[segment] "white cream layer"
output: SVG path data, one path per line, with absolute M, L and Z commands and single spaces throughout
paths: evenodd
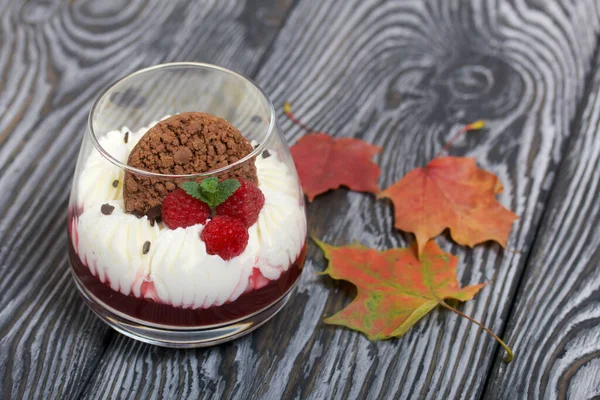
M 122 194 L 123 170 L 109 162 L 94 150 L 85 163 L 77 184 L 78 202 L 83 211 L 72 227 L 77 234 L 73 235 L 74 245 L 81 260 L 99 280 L 110 285 L 112 289 L 127 295 L 151 298 L 155 301 L 185 308 L 206 308 L 220 305 L 236 299 L 245 292 L 256 289 L 281 276 L 298 257 L 304 245 L 306 236 L 306 220 L 296 179 L 286 164 L 273 155 L 267 158 L 257 157 L 256 162 L 259 186 L 265 197 L 265 204 L 256 223 L 249 228 L 249 242 L 243 254 L 228 261 L 206 253 L 204 242 L 199 237 L 204 225 L 200 225 L 172 230 L 160 224 L 151 227 L 146 217 L 138 218 L 125 212 Z M 126 162 L 130 152 L 148 128 L 144 128 L 130 135 L 127 145 L 123 139 L 127 127 L 117 131 L 112 131 L 99 140 L 102 147 L 121 162 Z M 110 216 L 102 214 L 100 208 L 106 202 L 116 207 Z M 151 243 L 149 252 L 143 255 L 142 248 L 146 240 Z M 257 268 L 264 278 L 250 279 Z M 119 185 L 115 188 L 112 183 L 119 180 Z

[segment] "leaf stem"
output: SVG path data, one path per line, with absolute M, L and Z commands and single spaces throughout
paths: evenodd
M 291 105 L 289 102 L 285 102 L 287 103 L 284 103 L 284 112 L 286 115 L 293 123 L 309 133 L 313 132 L 317 132 L 315 130 L 298 120 L 293 114 L 291 110 Z
M 443 153 L 449 150 L 456 140 L 465 133 L 474 130 L 479 130 L 485 128 L 485 121 L 479 120 L 465 126 L 458 131 L 444 146 L 435 156 L 434 158 L 438 157 Z
M 476 320 L 469 316 L 448 305 L 445 301 L 441 300 L 440 303 L 442 306 L 450 310 L 477 325 L 482 329 L 495 338 L 498 343 L 504 348 L 507 354 L 504 359 L 504 363 L 509 363 L 514 359 L 514 355 L 512 351 L 505 342 L 500 339 L 499 337 L 486 327 Z

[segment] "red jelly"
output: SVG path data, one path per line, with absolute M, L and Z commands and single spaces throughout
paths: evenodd
M 239 298 L 232 302 L 204 309 L 186 309 L 158 303 L 151 300 L 123 294 L 114 290 L 91 274 L 89 268 L 82 263 L 73 247 L 72 240 L 69 240 L 69 256 L 74 271 L 81 284 L 95 297 L 108 306 L 133 318 L 157 325 L 167 325 L 177 327 L 198 327 L 225 324 L 247 317 L 266 308 L 277 301 L 290 290 L 300 275 L 304 264 L 306 253 L 306 244 L 303 248 L 295 262 L 276 280 L 269 283 L 264 287 L 242 294 Z

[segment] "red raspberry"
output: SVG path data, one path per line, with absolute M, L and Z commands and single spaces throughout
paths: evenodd
M 227 261 L 236 256 L 240 255 L 246 247 L 249 239 L 249 234 L 244 224 L 239 220 L 226 216 L 216 216 L 207 223 L 200 235 L 200 237 L 205 243 L 208 254 L 221 256 L 221 258 Z
M 225 215 L 240 220 L 248 227 L 252 226 L 257 221 L 259 213 L 264 205 L 265 199 L 261 190 L 252 183 L 246 181 L 240 180 L 241 186 L 223 203 L 216 207 L 216 211 L 217 215 Z
M 175 229 L 180 227 L 185 228 L 197 224 L 204 224 L 211 213 L 210 207 L 205 203 L 188 195 L 183 189 L 179 188 L 168 194 L 164 200 L 162 206 L 162 221 L 171 229 Z

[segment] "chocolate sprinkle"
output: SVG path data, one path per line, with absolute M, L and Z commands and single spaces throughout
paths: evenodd
M 150 241 L 146 241 L 143 246 L 142 252 L 144 255 L 148 253 L 150 250 L 151 243 Z
M 138 210 L 134 210 L 133 212 L 132 210 L 132 214 L 138 218 L 138 219 L 143 217 L 145 215 L 142 211 Z
M 117 188 L 119 183 L 119 180 L 115 180 L 112 182 L 112 186 L 115 188 Z
M 146 215 L 149 221 L 150 225 L 150 226 L 154 226 L 156 222 L 160 222 L 161 220 L 162 204 L 161 206 L 160 204 L 150 208 L 146 213 Z
M 128 143 L 129 131 L 126 131 L 124 135 L 124 143 Z
M 107 203 L 106 203 L 101 206 L 101 213 L 105 215 L 111 215 L 115 207 Z
M 270 152 L 268 150 L 264 150 L 262 154 L 262 158 L 265 159 L 271 156 Z

